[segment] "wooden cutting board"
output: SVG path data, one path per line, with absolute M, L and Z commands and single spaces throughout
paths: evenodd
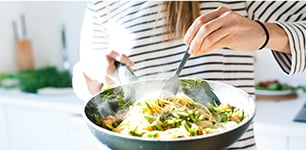
M 34 62 L 33 58 L 32 45 L 31 41 L 26 39 L 21 39 L 23 40 L 17 40 L 16 43 L 16 50 L 17 60 L 18 70 L 21 71 L 25 70 L 34 69 Z
M 294 100 L 298 97 L 297 93 L 290 93 L 292 94 L 284 95 L 256 95 L 256 100 L 265 101 L 281 101 Z

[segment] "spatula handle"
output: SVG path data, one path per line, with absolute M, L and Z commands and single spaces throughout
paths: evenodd
M 175 73 L 176 76 L 180 76 L 179 75 L 184 66 L 186 62 L 190 56 L 189 52 L 188 54 L 189 47 L 188 45 L 186 52 L 185 50 L 185 52 L 183 57 L 181 61 L 180 62 L 180 63 Z

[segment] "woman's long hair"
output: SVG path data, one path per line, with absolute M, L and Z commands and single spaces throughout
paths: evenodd
M 200 14 L 199 1 L 165 1 L 163 7 L 164 5 L 165 15 L 165 19 L 166 23 L 165 30 L 168 36 L 167 38 L 170 39 L 175 39 L 182 38 L 187 31 L 189 27 L 192 23 Z

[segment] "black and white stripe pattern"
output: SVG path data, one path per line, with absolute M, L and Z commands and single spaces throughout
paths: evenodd
M 305 36 L 306 30 L 306 1 L 273 1 L 269 2 L 261 1 L 248 1 L 247 6 L 249 18 L 257 20 L 260 20 L 264 22 L 274 22 L 283 28 L 288 36 L 290 45 L 291 53 L 290 55 L 273 51 L 273 55 L 276 59 L 283 71 L 289 75 L 293 75 L 301 72 L 306 69 L 306 34 Z
M 81 62 L 91 61 L 86 56 L 90 56 L 98 58 L 97 54 L 101 54 L 108 49 L 112 49 L 128 55 L 135 63 L 134 68 L 136 75 L 143 79 L 162 77 L 168 77 L 172 75 L 184 53 L 186 47 L 181 40 L 169 41 L 165 40 L 164 19 L 160 1 L 105 1 L 101 2 L 88 2 L 89 8 L 86 13 L 86 21 L 83 28 L 88 32 L 86 37 L 81 37 L 87 41 L 80 44 L 85 46 L 81 47 Z M 274 22 L 283 28 L 289 37 L 290 46 L 292 55 L 274 52 L 274 56 L 283 70 L 288 74 L 295 74 L 305 70 L 306 62 L 305 49 L 305 42 L 306 24 L 305 26 L 306 11 L 305 2 L 293 1 L 201 1 L 200 8 L 202 14 L 215 9 L 222 5 L 229 8 L 243 16 L 247 17 L 254 20 L 260 20 L 266 22 Z M 254 60 L 253 53 L 223 49 L 218 49 L 210 53 L 202 56 L 190 58 L 184 68 L 181 74 L 182 77 L 195 77 L 210 80 L 220 81 L 235 86 L 244 90 L 254 97 Z M 243 149 L 247 150 L 256 149 L 256 145 L 254 139 L 253 124 L 241 139 L 228 149 Z

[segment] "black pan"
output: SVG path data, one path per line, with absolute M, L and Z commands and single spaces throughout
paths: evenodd
M 106 145 L 113 150 L 184 150 L 188 149 L 197 150 L 220 150 L 225 149 L 231 145 L 240 138 L 247 129 L 255 115 L 255 104 L 253 99 L 245 92 L 229 85 L 213 81 L 207 81 L 221 102 L 222 103 L 228 103 L 233 106 L 244 110 L 247 117 L 236 127 L 221 133 L 217 133 L 186 138 L 174 139 L 153 139 L 129 136 L 116 133 L 100 127 L 101 116 L 113 115 L 122 108 L 117 102 L 119 100 L 123 101 L 134 100 L 152 93 L 159 91 L 165 81 L 164 79 L 155 79 L 157 80 L 139 81 L 109 89 L 98 94 L 88 101 L 85 105 L 83 116 L 89 128 L 95 137 L 102 143 Z M 193 81 L 193 79 L 179 79 L 182 81 Z M 107 96 L 111 93 L 117 96 Z M 123 107 L 128 107 L 125 104 Z

